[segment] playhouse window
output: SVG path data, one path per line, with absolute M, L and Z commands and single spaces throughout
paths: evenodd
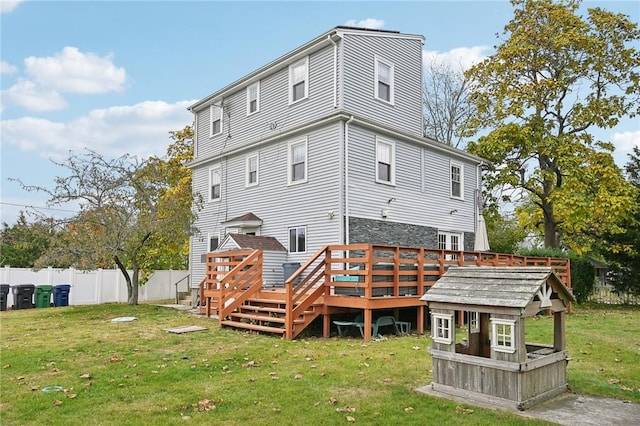
M 444 314 L 432 314 L 432 337 L 433 341 L 446 344 L 452 344 L 452 315 Z
M 515 345 L 515 334 L 514 336 L 515 321 L 502 319 L 491 319 L 492 327 L 492 335 L 491 344 L 493 349 L 499 352 L 514 353 L 516 348 Z

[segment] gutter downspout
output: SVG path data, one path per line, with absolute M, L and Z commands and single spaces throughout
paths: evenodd
M 329 41 L 333 44 L 334 48 L 333 74 L 333 107 L 337 109 L 337 44 L 332 38 L 330 33 L 327 37 Z
M 345 193 L 344 197 L 345 211 L 345 239 L 344 244 L 346 245 L 350 244 L 350 238 L 349 213 L 350 215 L 349 206 L 349 124 L 355 119 L 353 115 L 345 122 L 345 153 L 344 157 L 345 161 L 344 171 L 345 179 Z

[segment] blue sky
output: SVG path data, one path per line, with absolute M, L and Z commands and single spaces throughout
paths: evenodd
M 52 187 L 54 177 L 66 171 L 52 164 L 50 159 L 64 159 L 70 149 L 77 153 L 87 147 L 108 156 L 117 156 L 127 153 L 138 156 L 163 155 L 169 143 L 168 133 L 193 122 L 187 106 L 338 25 L 366 26 L 423 35 L 425 56 L 470 63 L 492 53 L 496 35 L 513 16 L 509 1 L 309 2 L 138 1 L 72 2 L 0 0 L 1 62 L 1 139 L 0 222 L 14 223 L 19 211 L 28 206 L 46 206 L 46 195 L 26 192 L 7 178 L 19 178 L 28 184 Z M 640 123 L 626 120 L 617 127 L 596 136 L 616 143 L 615 159 L 622 166 L 633 146 L 640 146 Z M 640 8 L 638 1 L 585 1 L 583 7 L 601 6 L 609 10 L 626 14 L 638 23 Z M 55 210 L 41 210 L 57 217 L 71 213 Z

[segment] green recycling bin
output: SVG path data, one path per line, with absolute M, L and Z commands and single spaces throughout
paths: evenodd
M 36 308 L 51 307 L 51 297 L 53 289 L 53 285 L 37 285 L 35 291 L 35 302 Z

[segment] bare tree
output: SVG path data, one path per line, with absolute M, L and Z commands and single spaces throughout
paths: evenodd
M 426 65 L 423 87 L 424 135 L 435 139 L 441 142 L 457 148 L 463 148 L 466 143 L 463 131 L 469 120 L 475 113 L 475 108 L 470 101 L 469 82 L 465 76 L 463 68 L 460 62 L 457 67 L 433 58 Z

